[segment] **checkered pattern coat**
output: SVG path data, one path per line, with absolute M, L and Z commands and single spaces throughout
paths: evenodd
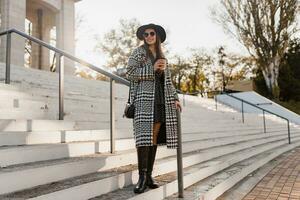
M 154 116 L 153 118 L 154 108 L 155 80 L 154 67 L 151 62 L 151 58 L 147 58 L 146 50 L 141 46 L 133 51 L 130 56 L 128 62 L 126 74 L 127 78 L 130 80 L 131 86 L 131 100 L 134 100 L 135 110 L 135 115 L 133 121 L 133 128 L 136 144 L 137 147 L 142 146 L 152 146 L 152 138 L 153 126 Z M 166 142 L 168 148 L 177 148 L 177 117 L 176 113 L 175 100 L 178 100 L 178 96 L 174 87 L 171 81 L 170 74 L 170 70 L 166 66 L 164 83 L 165 101 L 166 123 L 165 122 Z

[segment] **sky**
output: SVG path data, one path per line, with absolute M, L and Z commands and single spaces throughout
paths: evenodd
M 163 26 L 167 32 L 167 36 L 168 48 L 171 54 L 176 54 L 188 56 L 188 48 L 203 48 L 211 51 L 223 44 L 229 52 L 233 52 L 246 54 L 246 51 L 240 43 L 231 37 L 225 34 L 221 26 L 212 21 L 210 14 L 209 8 L 218 6 L 218 0 L 148 0 L 144 1 L 138 0 L 83 0 L 76 3 L 75 8 L 76 15 L 81 17 L 83 21 L 76 32 L 76 55 L 85 60 L 97 65 L 105 65 L 105 58 L 101 53 L 94 50 L 95 43 L 94 35 L 98 35 L 101 39 L 110 30 L 118 27 L 120 19 L 128 19 L 136 18 L 142 24 L 154 23 Z

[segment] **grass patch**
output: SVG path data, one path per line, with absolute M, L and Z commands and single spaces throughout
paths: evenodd
M 300 103 L 299 101 L 295 101 L 293 100 L 286 102 L 287 101 L 272 100 L 274 101 L 280 105 L 300 115 Z

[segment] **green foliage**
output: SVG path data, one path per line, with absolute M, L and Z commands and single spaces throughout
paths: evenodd
M 255 91 L 263 96 L 267 97 L 267 98 L 271 99 L 272 97 L 268 91 L 268 88 L 267 87 L 263 76 L 261 70 L 257 70 L 256 75 L 257 76 L 253 79 L 254 81 L 255 87 Z
M 249 79 L 253 74 L 252 69 L 255 64 L 253 60 L 249 57 L 245 57 L 230 53 L 226 53 L 226 58 L 225 55 L 221 66 L 219 57 L 216 52 L 212 54 L 207 51 L 203 49 L 190 49 L 191 53 L 188 58 L 184 58 L 179 55 L 174 56 L 172 60 L 169 65 L 172 75 L 172 80 L 176 88 L 189 93 L 193 93 L 216 90 L 221 90 L 223 83 L 223 74 L 225 86 L 229 81 L 236 80 L 242 80 Z
M 107 62 L 105 66 L 113 68 L 116 70 L 125 67 L 129 56 L 132 51 L 142 43 L 136 36 L 136 31 L 140 25 L 137 19 L 133 19 L 129 20 L 121 19 L 119 27 L 112 29 L 107 33 L 105 35 L 103 39 L 97 38 L 98 42 L 95 49 L 100 51 L 107 55 Z
M 212 62 L 212 58 L 205 52 L 201 49 L 191 49 L 191 56 L 188 58 L 184 58 L 179 55 L 174 55 L 173 62 L 169 65 L 172 75 L 172 80 L 176 88 L 182 91 L 190 93 L 196 93 L 199 91 L 203 91 L 206 89 L 209 82 L 207 75 L 204 71 Z
M 264 77 L 269 84 L 267 86 L 270 93 L 275 97 L 279 95 L 280 89 L 276 87 L 278 79 L 278 73 L 274 73 L 279 69 L 284 53 L 287 49 L 290 40 L 298 30 L 297 18 L 299 11 L 298 7 L 299 5 L 299 0 L 278 0 L 274 1 L 245 0 L 221 0 L 220 2 L 222 6 L 218 11 L 217 7 L 212 9 L 212 15 L 215 21 L 221 25 L 222 25 L 225 31 L 239 40 L 248 51 L 251 56 L 255 59 L 258 66 L 266 75 Z
M 279 75 L 279 81 L 278 79 L 279 86 L 281 90 L 280 95 L 280 99 L 284 101 L 289 101 L 291 100 L 300 101 L 300 39 L 296 39 L 292 41 L 291 41 L 289 50 L 288 51 L 285 56 L 285 62 L 281 65 Z
M 280 67 L 278 81 L 279 89 L 273 92 L 279 96 L 279 100 L 273 99 L 278 103 L 285 107 L 294 111 L 295 112 L 300 113 L 300 39 L 295 39 L 290 42 L 288 52 L 285 54 L 284 59 Z M 262 74 L 260 70 L 259 70 L 255 79 L 254 80 L 256 87 L 256 91 L 262 95 L 267 97 L 272 98 L 269 94 Z
M 284 107 L 300 115 L 300 101 L 291 100 L 287 101 L 284 101 L 274 100 L 275 102 Z

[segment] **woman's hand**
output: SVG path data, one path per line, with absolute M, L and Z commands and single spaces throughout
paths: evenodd
M 180 111 L 181 113 L 182 111 L 182 107 L 179 101 L 177 101 L 176 99 L 175 104 L 176 109 Z
M 154 66 L 154 70 L 157 71 L 164 71 L 166 67 L 166 59 L 159 59 L 155 62 Z

